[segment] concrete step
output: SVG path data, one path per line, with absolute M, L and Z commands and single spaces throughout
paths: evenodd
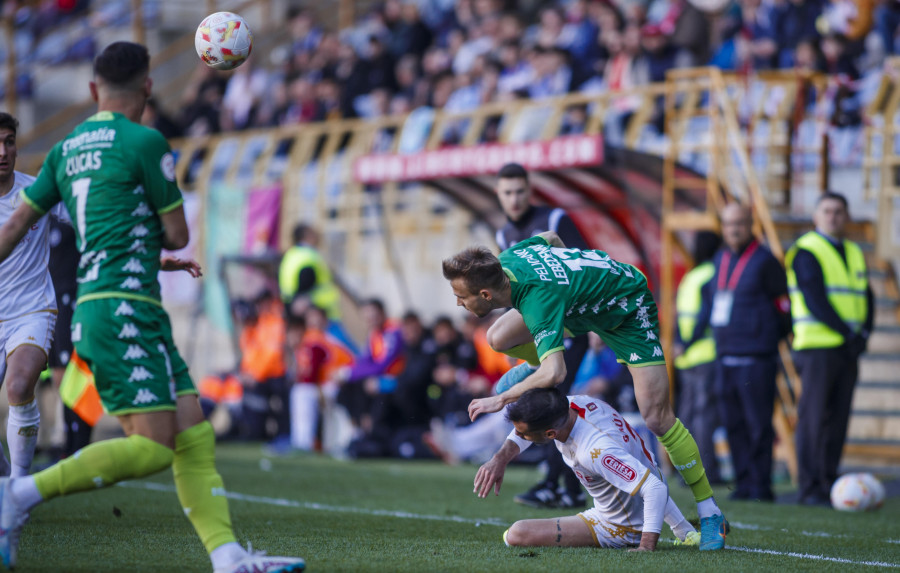
M 874 324 L 877 326 L 883 326 L 881 325 L 889 326 L 898 324 L 898 320 L 900 320 L 900 315 L 898 315 L 898 309 L 897 305 L 880 305 L 876 303 L 875 310 Z
M 883 411 L 860 410 L 852 412 L 848 430 L 848 439 L 859 440 L 877 440 L 900 441 L 900 411 Z
M 900 330 L 895 331 L 876 328 L 870 337 L 867 348 L 869 353 L 878 354 L 893 354 L 900 353 Z
M 900 353 L 890 352 L 878 353 L 870 352 L 863 355 L 860 362 L 859 380 L 870 382 L 894 382 L 900 379 Z
M 854 392 L 853 405 L 853 411 L 874 411 L 896 412 L 900 415 L 900 389 L 887 384 L 883 385 L 865 385 L 859 384 Z

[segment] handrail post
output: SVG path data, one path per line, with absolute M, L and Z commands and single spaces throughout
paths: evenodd
M 15 48 L 15 32 L 14 15 L 11 13 L 4 18 L 4 30 L 7 40 L 7 52 L 6 107 L 8 112 L 17 116 L 17 105 L 18 101 L 17 86 L 17 78 L 18 74 L 17 65 L 17 60 Z
M 131 1 L 133 15 L 132 22 L 132 33 L 133 41 L 142 45 L 146 45 L 146 33 L 144 25 L 142 0 L 133 0 Z

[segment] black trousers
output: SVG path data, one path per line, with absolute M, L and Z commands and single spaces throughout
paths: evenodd
M 721 422 L 726 429 L 735 473 L 735 496 L 750 499 L 772 499 L 771 481 L 774 432 L 772 422 L 776 385 L 777 363 L 775 354 L 767 356 L 724 356 L 717 360 L 716 388 Z
M 583 358 L 589 348 L 588 335 L 579 335 L 567 340 L 572 341 L 563 354 L 566 366 L 566 376 L 564 380 L 558 387 L 563 394 L 568 394 Z M 580 482 L 575 474 L 566 465 L 559 450 L 551 443 L 547 449 L 547 468 L 546 481 L 552 483 L 555 487 L 561 475 L 564 479 L 566 491 L 573 492 L 580 491 Z
M 796 442 L 798 463 L 799 499 L 829 499 L 831 487 L 836 479 L 840 460 L 846 437 L 853 395 L 858 375 L 858 357 L 845 347 L 803 350 L 794 352 L 794 360 L 802 381 L 802 391 L 798 406 L 798 421 L 796 429 Z

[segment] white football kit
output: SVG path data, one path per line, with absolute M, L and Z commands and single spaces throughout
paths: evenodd
M 566 442 L 554 441 L 565 461 L 573 470 L 594 501 L 594 507 L 578 514 L 592 529 L 598 547 L 621 547 L 640 544 L 642 530 L 659 532 L 668 498 L 667 492 L 654 516 L 655 524 L 645 524 L 644 498 L 638 493 L 651 474 L 662 483 L 666 482 L 652 454 L 646 447 L 637 432 L 633 430 L 618 412 L 600 399 L 581 395 L 568 397 L 571 407 L 579 415 Z M 523 450 L 533 443 L 516 436 L 514 429 L 508 437 Z
M 57 309 L 54 289 L 48 268 L 49 254 L 49 215 L 68 221 L 68 217 L 61 202 L 48 215 L 43 217 L 29 229 L 7 259 L 0 263 L 0 381 L 5 371 L 6 357 L 17 347 L 28 344 L 42 348 L 47 354 L 53 338 Z M 18 172 L 14 172 L 15 181 L 10 192 L 0 198 L 0 224 L 5 224 L 22 201 L 21 191 L 33 183 L 35 178 Z

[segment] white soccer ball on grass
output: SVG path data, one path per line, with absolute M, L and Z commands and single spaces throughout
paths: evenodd
M 839 511 L 862 511 L 878 509 L 883 504 L 885 493 L 884 487 L 876 477 L 869 473 L 850 473 L 842 476 L 835 482 L 831 490 L 830 495 L 832 506 Z

